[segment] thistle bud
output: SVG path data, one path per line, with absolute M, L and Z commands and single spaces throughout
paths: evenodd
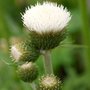
M 19 42 L 21 43 L 18 43 L 14 45 L 11 46 L 11 55 L 15 62 L 22 62 L 29 61 L 33 61 L 37 60 L 37 59 L 39 56 L 39 51 L 34 49 L 31 47 L 29 46 L 31 45 L 29 45 L 24 42 Z
M 38 74 L 38 69 L 35 63 L 29 62 L 30 63 L 26 63 L 18 67 L 17 74 L 20 78 L 22 81 L 27 82 L 31 82 L 35 80 L 37 78 Z
M 49 75 L 45 76 L 42 76 L 40 80 L 40 86 L 39 84 L 40 90 L 60 90 L 61 84 L 60 80 L 55 76 L 53 75 Z

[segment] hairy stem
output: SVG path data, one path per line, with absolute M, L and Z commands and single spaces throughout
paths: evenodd
M 31 86 L 32 90 L 37 90 L 36 85 L 35 83 L 31 83 Z
M 41 53 L 43 54 L 44 60 L 43 58 L 44 63 L 43 61 L 44 65 L 45 73 L 48 74 L 53 74 L 53 70 L 51 57 L 51 53 L 48 49 L 48 51 L 41 51 Z

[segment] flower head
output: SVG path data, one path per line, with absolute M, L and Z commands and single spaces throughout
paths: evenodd
M 31 42 L 34 47 L 35 48 L 41 50 L 46 50 L 51 49 L 59 45 L 59 44 L 66 36 L 66 32 L 65 28 L 70 20 L 71 18 L 70 12 L 68 12 L 68 10 L 61 5 L 62 6 L 60 6 L 55 3 L 47 2 L 42 3 L 44 4 L 39 4 L 37 3 L 34 7 L 33 5 L 30 9 L 29 7 L 22 16 L 23 22 L 26 27 L 27 27 L 30 32 L 30 36 L 29 34 Z
M 25 11 L 24 15 L 22 15 L 23 22 L 26 27 L 31 31 L 35 31 L 39 33 L 45 32 L 49 32 L 53 31 L 51 32 L 59 31 L 63 30 L 67 25 L 71 18 L 70 12 L 67 12 L 69 11 L 65 8 L 64 7 L 63 5 L 59 6 L 55 3 L 45 2 L 42 4 L 38 4 L 29 8 Z

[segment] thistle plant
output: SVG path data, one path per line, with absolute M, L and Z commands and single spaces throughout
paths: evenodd
M 27 40 L 20 42 L 19 43 L 12 46 L 11 49 L 11 54 L 14 59 L 15 62 L 18 63 L 17 73 L 21 80 L 32 83 L 33 82 L 37 79 L 37 77 L 39 78 L 39 82 L 38 86 L 33 88 L 33 90 L 60 90 L 61 88 L 61 81 L 54 75 L 52 63 L 51 56 L 51 51 L 56 47 L 66 38 L 67 34 L 66 26 L 67 26 L 71 18 L 71 15 L 69 11 L 62 5 L 58 5 L 55 3 L 47 2 L 43 2 L 43 4 L 38 3 L 34 6 L 28 7 L 25 12 L 22 16 L 23 23 L 25 27 L 26 27 L 28 31 L 28 35 Z M 35 62 L 41 54 L 42 56 L 43 54 L 43 63 L 45 71 L 44 76 L 38 77 L 38 72 L 40 72 L 38 69 L 36 64 L 35 63 Z M 19 63 L 22 62 L 24 63 Z

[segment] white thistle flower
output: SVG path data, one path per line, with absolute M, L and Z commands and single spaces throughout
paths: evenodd
M 14 59 L 16 59 L 16 63 L 18 61 L 22 54 L 16 47 L 15 45 L 11 47 L 11 54 Z
M 45 2 L 42 4 L 38 4 L 34 6 L 33 6 L 30 8 L 26 9 L 25 13 L 22 15 L 23 22 L 26 27 L 31 31 L 35 31 L 39 33 L 44 32 L 52 32 L 50 31 L 54 32 L 63 30 L 67 25 L 71 18 L 70 12 L 69 12 L 66 7 L 65 9 L 63 5 L 59 6 L 55 3 Z

